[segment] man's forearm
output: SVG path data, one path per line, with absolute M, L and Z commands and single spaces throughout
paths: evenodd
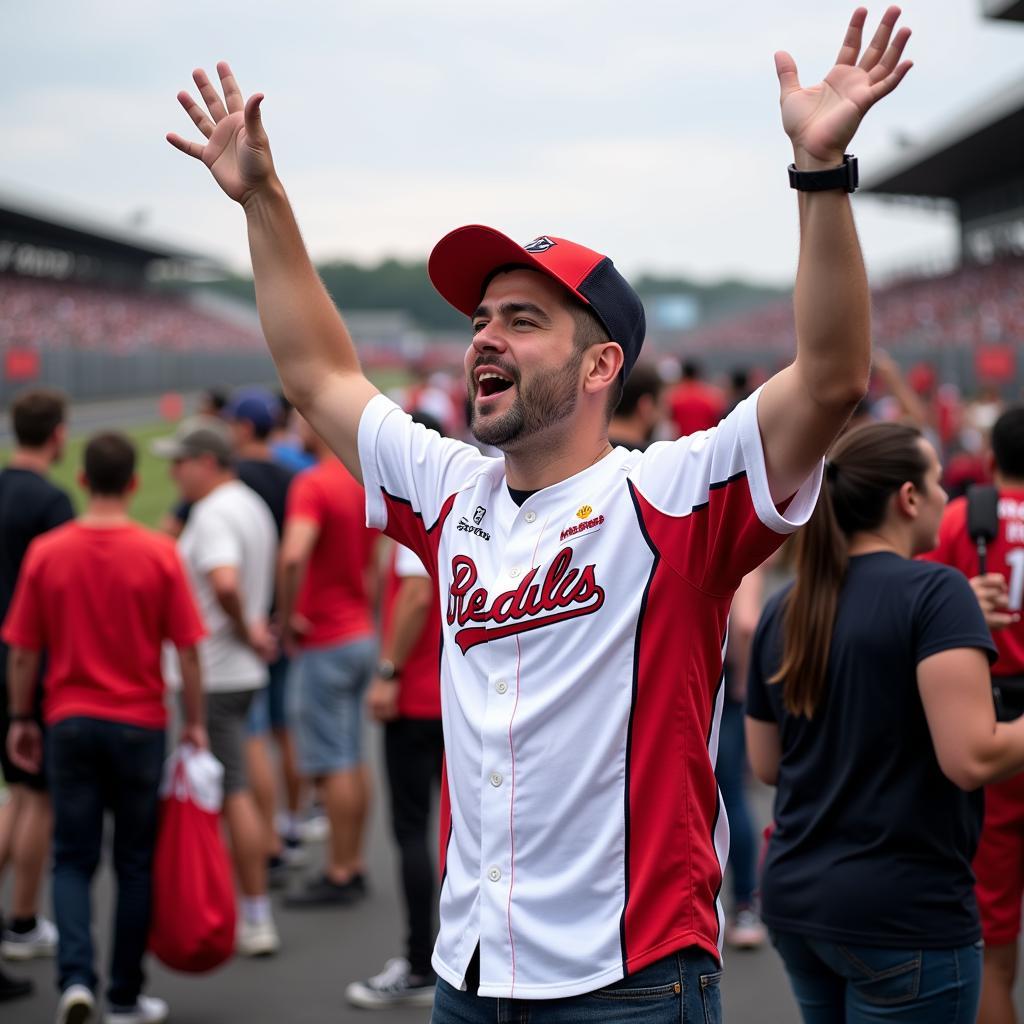
M 228 618 L 235 634 L 239 640 L 249 646 L 253 643 L 249 626 L 244 615 L 244 611 L 240 595 L 237 589 L 217 589 L 215 593 L 218 604 Z
M 245 208 L 257 303 L 263 330 L 288 398 L 301 409 L 307 405 L 330 374 L 360 374 L 361 370 L 351 337 L 309 258 L 295 218 L 282 185 L 276 180 L 248 199 Z
M 39 652 L 15 646 L 9 649 L 7 666 L 8 684 L 8 707 L 11 715 L 26 716 L 32 713 L 40 659 Z
M 794 306 L 797 342 L 797 365 L 810 394 L 823 405 L 841 405 L 867 386 L 871 360 L 870 293 L 848 194 L 839 190 L 799 194 L 801 240 L 799 265 L 794 293 Z M 816 163 L 797 157 L 797 168 L 811 169 Z
M 186 727 L 201 726 L 205 720 L 199 656 L 197 647 L 178 648 L 178 655 L 182 681 L 182 695 Z
M 389 634 L 383 638 L 381 656 L 400 669 L 404 665 L 421 636 L 429 614 L 432 585 L 428 579 L 416 577 L 404 578 L 396 597 Z
M 305 571 L 306 560 L 284 559 L 281 564 L 278 577 L 276 609 L 279 623 L 283 629 L 288 629 L 296 609 L 298 597 Z

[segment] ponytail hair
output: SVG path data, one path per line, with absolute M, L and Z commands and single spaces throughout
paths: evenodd
M 831 640 L 841 589 L 849 563 L 849 540 L 855 533 L 879 528 L 886 517 L 890 497 L 908 481 L 923 489 L 928 463 L 920 442 L 923 436 L 917 428 L 895 423 L 874 423 L 853 429 L 838 440 L 826 465 L 824 480 L 814 514 L 796 537 L 796 582 L 785 600 L 783 615 L 783 654 L 780 668 L 768 681 L 783 684 L 783 704 L 790 715 L 812 718 L 824 695 Z

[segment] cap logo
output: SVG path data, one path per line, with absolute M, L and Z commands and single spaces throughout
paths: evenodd
M 524 246 L 525 251 L 532 253 L 543 253 L 554 247 L 557 243 L 546 236 L 539 236 Z

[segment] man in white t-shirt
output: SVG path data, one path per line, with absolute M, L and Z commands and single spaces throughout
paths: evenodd
M 246 955 L 272 954 L 280 945 L 270 912 L 264 829 L 250 789 L 245 768 L 246 721 L 253 698 L 268 682 L 268 663 L 275 656 L 275 645 L 268 626 L 266 610 L 270 607 L 278 542 L 273 518 L 263 499 L 236 478 L 232 468 L 232 451 L 228 429 L 219 419 L 197 416 L 183 421 L 174 435 L 154 442 L 153 453 L 171 460 L 173 477 L 184 500 L 193 503 L 178 545 L 209 634 L 198 646 L 204 683 L 211 752 L 224 764 L 224 809 L 243 898 L 237 950 Z M 176 680 L 173 662 L 167 663 L 172 686 Z
M 435 581 L 442 618 L 441 688 L 446 768 L 442 797 L 443 856 L 440 931 L 432 962 L 438 978 L 432 1021 L 619 1021 L 720 1020 L 720 888 L 729 835 L 713 774 L 722 701 L 721 674 L 729 604 L 740 579 L 808 518 L 814 506 L 823 455 L 866 391 L 870 367 L 869 293 L 847 193 L 856 187 L 855 162 L 844 153 L 866 110 L 896 86 L 910 66 L 900 58 L 910 32 L 892 33 L 900 11 L 893 6 L 860 56 L 865 9 L 854 12 L 836 63 L 822 84 L 803 90 L 790 55 L 776 54 L 784 126 L 795 148 L 790 184 L 800 190 L 801 254 L 795 295 L 796 359 L 714 429 L 634 453 L 608 444 L 608 419 L 645 338 L 640 299 L 606 256 L 560 237 L 543 235 L 522 247 L 490 227 L 472 226 L 452 231 L 434 248 L 427 269 L 440 294 L 471 319 L 473 335 L 465 357 L 473 434 L 505 454 L 498 460 L 416 425 L 364 377 L 350 336 L 312 266 L 271 157 L 256 95 L 245 101 L 228 65 L 218 65 L 225 97 L 197 70 L 205 111 L 185 92 L 178 98 L 207 142 L 168 141 L 207 165 L 222 189 L 245 208 L 262 326 L 289 397 L 366 488 L 368 522 L 416 551 Z M 499 115 L 492 146 L 510 146 Z

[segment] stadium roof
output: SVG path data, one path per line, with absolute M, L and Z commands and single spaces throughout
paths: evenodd
M 996 19 L 1024 21 L 1024 0 L 982 0 L 981 5 L 984 16 Z
M 884 167 L 863 177 L 863 190 L 873 194 L 907 195 L 957 199 L 989 184 L 995 179 L 1024 178 L 1024 77 L 1007 85 L 986 101 L 977 103 L 928 138 L 909 146 Z M 1024 0 L 1017 5 L 1024 9 Z
M 76 211 L 63 208 L 48 200 L 44 201 L 0 186 L 0 222 L 27 228 L 58 243 L 75 241 L 88 244 L 90 248 L 100 247 L 111 255 L 138 262 L 171 260 L 204 265 L 208 268 L 220 267 L 220 263 L 203 254 L 159 241 L 136 229 L 108 224 Z

